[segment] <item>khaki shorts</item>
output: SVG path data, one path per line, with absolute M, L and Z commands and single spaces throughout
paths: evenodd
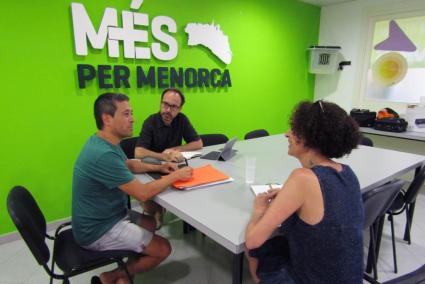
M 83 247 L 92 250 L 100 251 L 107 250 L 127 250 L 134 251 L 140 254 L 151 241 L 153 237 L 153 233 L 135 224 L 130 222 L 130 219 L 133 219 L 133 216 L 128 216 L 116 224 L 99 239 L 89 245 Z

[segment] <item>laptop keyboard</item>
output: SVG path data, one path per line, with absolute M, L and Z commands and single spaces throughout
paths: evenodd
M 220 151 L 213 151 L 209 153 L 200 157 L 202 159 L 217 160 L 219 157 L 221 153 Z

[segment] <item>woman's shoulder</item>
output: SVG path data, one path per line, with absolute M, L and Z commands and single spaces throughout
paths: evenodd
M 289 181 L 294 184 L 298 186 L 296 187 L 303 188 L 303 187 L 307 188 L 311 187 L 313 185 L 317 185 L 318 183 L 318 179 L 315 173 L 311 169 L 307 168 L 296 168 L 298 169 L 294 169 L 288 178 L 288 182 Z
M 297 168 L 292 171 L 289 178 L 301 179 L 308 178 L 314 178 L 315 176 L 314 172 L 311 169 L 307 168 Z

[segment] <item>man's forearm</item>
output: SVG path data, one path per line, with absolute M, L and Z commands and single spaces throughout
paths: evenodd
M 166 158 L 164 154 L 155 152 L 142 147 L 136 147 L 135 150 L 135 158 L 141 159 L 146 157 L 150 157 L 155 158 L 159 160 L 166 160 Z
M 133 181 L 119 187 L 128 194 L 133 197 L 140 201 L 146 201 L 151 199 L 161 192 L 168 188 L 176 179 L 173 175 L 167 175 L 158 180 L 146 184 L 142 184 L 136 177 Z
M 200 139 L 196 141 L 193 141 L 184 145 L 178 146 L 171 148 L 179 151 L 181 152 L 184 151 L 193 151 L 202 149 L 203 145 L 202 140 Z
M 150 164 L 148 163 L 143 163 L 142 161 L 134 159 L 135 160 L 127 160 L 126 163 L 127 167 L 129 168 L 132 173 L 137 174 L 148 172 L 157 172 L 161 171 L 161 165 Z
M 142 198 L 144 198 L 145 199 L 141 201 L 145 201 L 151 199 L 161 192 L 168 188 L 175 180 L 169 175 L 165 176 L 164 176 L 160 179 L 147 184 L 145 184 L 144 192 Z

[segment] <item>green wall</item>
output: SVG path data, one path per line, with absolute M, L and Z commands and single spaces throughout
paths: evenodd
M 301 100 L 313 98 L 314 77 L 307 72 L 308 60 L 306 49 L 309 45 L 317 43 L 320 12 L 319 8 L 293 0 L 271 0 L 267 1 L 241 0 L 225 0 L 209 1 L 187 0 L 175 1 L 169 0 L 155 1 L 145 0 L 140 12 L 149 14 L 150 21 L 155 15 L 168 15 L 177 22 L 179 51 L 177 58 L 171 62 L 164 62 L 140 60 L 108 59 L 106 51 L 90 51 L 87 57 L 75 56 L 70 5 L 70 0 L 24 0 L 20 1 L 1 1 L 0 6 L 0 64 L 2 108 L 0 119 L 2 127 L 0 193 L 0 234 L 15 231 L 6 210 L 6 196 L 11 187 L 18 184 L 30 188 L 49 222 L 70 216 L 72 171 L 74 161 L 87 137 L 96 131 L 92 110 L 93 103 L 98 94 L 105 91 L 97 89 L 96 84 L 91 84 L 87 89 L 78 90 L 76 76 L 76 64 L 125 64 L 133 71 L 136 65 L 148 66 L 153 65 L 184 67 L 229 69 L 233 86 L 226 89 L 183 89 L 188 101 L 183 110 L 190 118 L 199 133 L 219 132 L 242 139 L 245 132 L 258 128 L 265 128 L 274 135 L 287 129 L 288 116 L 294 104 Z M 184 26 L 190 22 L 212 23 L 220 24 L 224 33 L 228 35 L 233 55 L 232 63 L 226 66 L 204 48 L 186 46 L 187 36 L 184 32 Z M 129 94 L 136 121 L 134 134 L 137 135 L 144 119 L 159 108 L 159 89 L 137 88 L 117 90 Z M 130 10 L 130 1 L 106 0 L 95 1 L 81 0 L 95 25 L 98 25 L 106 7 L 117 8 L 119 16 L 122 10 Z

